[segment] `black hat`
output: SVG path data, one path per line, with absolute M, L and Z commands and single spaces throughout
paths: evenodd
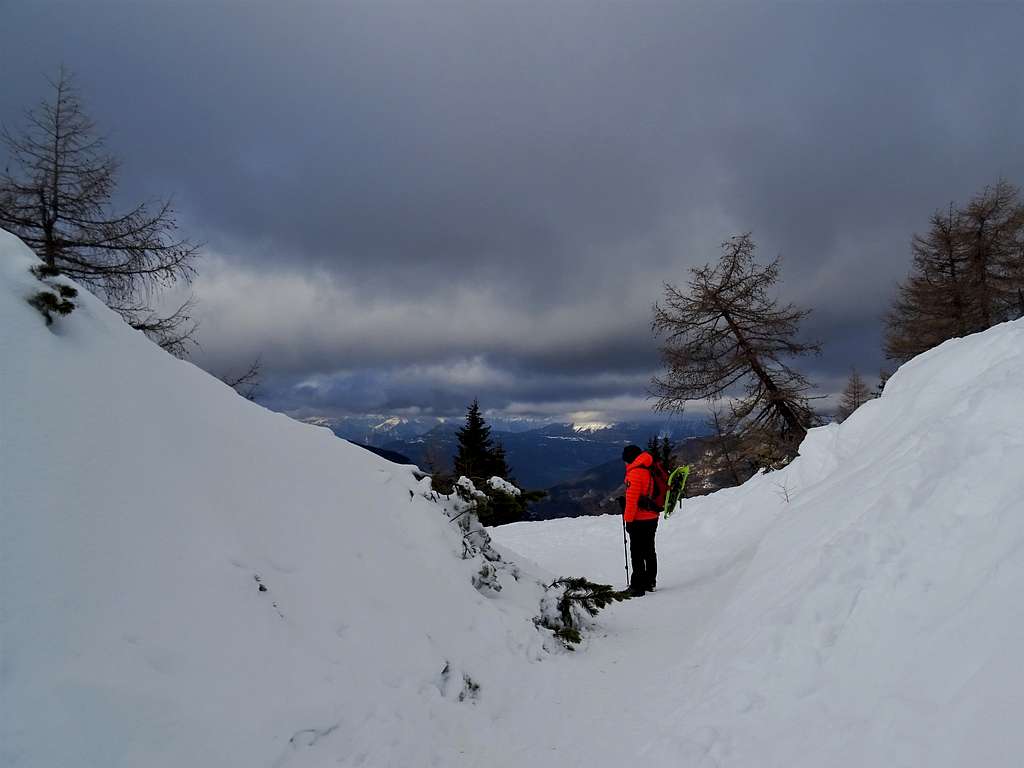
M 631 463 L 643 452 L 641 448 L 635 445 L 632 444 L 625 446 L 622 452 L 622 460 L 627 463 Z

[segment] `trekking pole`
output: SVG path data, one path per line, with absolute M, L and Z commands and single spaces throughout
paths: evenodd
M 626 578 L 626 588 L 628 589 L 630 585 L 629 563 L 626 528 L 626 523 L 623 515 L 622 519 L 624 550 L 624 555 Z

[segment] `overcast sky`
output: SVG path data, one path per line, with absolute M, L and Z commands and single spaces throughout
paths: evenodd
M 814 309 L 805 331 L 823 342 L 824 354 L 804 366 L 821 393 L 834 392 L 853 364 L 873 381 L 880 366 L 881 317 L 909 263 L 909 241 L 933 210 L 966 198 L 1001 177 L 1024 184 L 1024 4 L 819 2 L 738 4 L 673 2 L 403 2 L 0 0 L 0 122 L 16 128 L 23 110 L 46 96 L 46 81 L 62 62 L 76 72 L 84 103 L 122 162 L 121 200 L 173 195 L 184 234 L 207 243 L 196 288 L 203 325 L 194 361 L 214 372 L 235 372 L 260 355 L 265 373 L 262 401 L 291 413 L 460 413 L 474 395 L 495 412 L 587 420 L 633 418 L 650 412 L 646 391 L 660 360 L 648 326 L 664 281 L 683 283 L 689 267 L 717 259 L 721 240 L 750 229 L 765 260 L 783 255 L 782 297 Z

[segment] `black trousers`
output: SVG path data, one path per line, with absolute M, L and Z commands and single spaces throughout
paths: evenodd
M 638 520 L 625 524 L 629 535 L 630 553 L 632 568 L 631 586 L 636 589 L 643 590 L 650 590 L 655 586 L 657 574 L 657 561 L 655 549 L 655 536 L 658 523 L 658 519 Z

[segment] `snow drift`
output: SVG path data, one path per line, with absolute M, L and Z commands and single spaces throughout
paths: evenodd
M 1024 732 L 1018 721 L 1024 706 L 1024 602 L 1024 321 L 1015 321 L 967 338 L 951 340 L 904 365 L 890 380 L 881 399 L 867 403 L 842 424 L 811 430 L 791 466 L 705 498 L 687 499 L 659 531 L 660 589 L 643 608 L 652 614 L 637 618 L 655 631 L 635 638 L 646 658 L 631 671 L 634 689 L 642 692 L 660 722 L 636 748 L 651 764 L 709 766 L 1017 766 L 1024 760 Z M 585 519 L 514 525 L 496 532 L 498 541 L 544 564 L 571 562 L 597 578 L 622 578 L 622 565 L 588 545 L 602 540 L 608 553 L 617 535 L 618 520 Z
M 7 766 L 169 766 L 414 765 L 474 760 L 489 738 L 479 721 L 502 700 L 504 681 L 541 656 L 544 638 L 531 621 L 542 596 L 536 581 L 498 573 L 499 597 L 484 596 L 472 584 L 487 563 L 479 556 L 463 559 L 463 534 L 428 497 L 430 482 L 335 437 L 326 429 L 304 425 L 251 403 L 194 366 L 167 355 L 83 290 L 74 300 L 78 308 L 49 327 L 26 299 L 44 286 L 28 270 L 39 261 L 16 238 L 0 230 L 0 627 L 0 764 Z

